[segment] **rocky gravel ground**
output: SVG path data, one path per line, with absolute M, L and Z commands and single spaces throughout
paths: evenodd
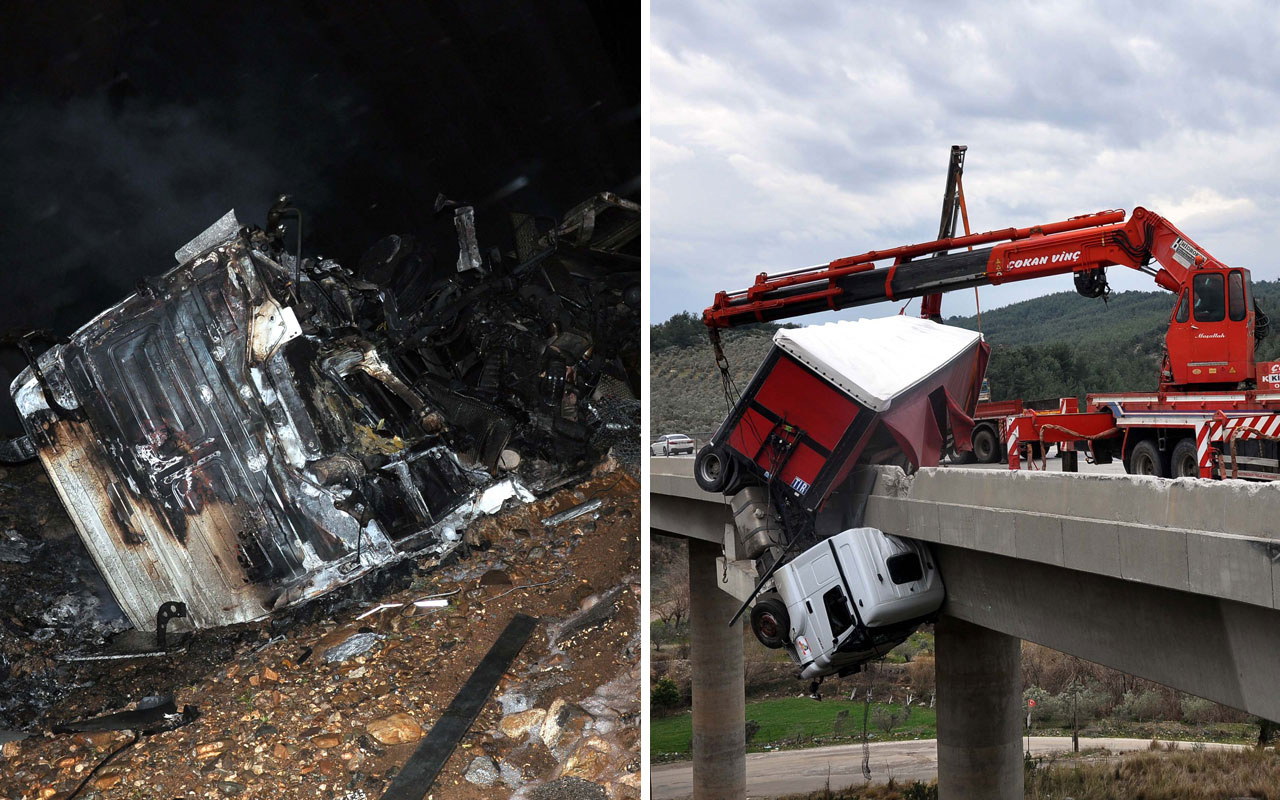
M 443 559 L 408 563 L 269 623 L 196 634 L 180 652 L 157 658 L 112 662 L 68 663 L 57 661 L 58 651 L 112 631 L 111 610 L 91 609 L 95 623 L 86 634 L 31 619 L 35 612 L 18 604 L 7 608 L 0 657 L 5 672 L 3 724 L 31 735 L 0 746 L 0 798 L 65 799 L 88 779 L 78 798 L 378 798 L 516 612 L 537 616 L 542 621 L 430 791 L 432 798 L 639 798 L 639 486 L 632 473 L 604 466 L 589 479 L 546 498 L 473 523 L 460 550 Z M 186 726 L 137 739 L 125 732 L 50 734 L 53 724 L 131 708 L 144 697 L 166 694 L 197 709 L 200 717 Z M 548 528 L 539 520 L 598 496 L 604 502 L 597 512 Z M 18 529 L 15 554 L 50 546 Z M 67 586 L 84 580 L 82 564 L 67 557 Z M 413 606 L 421 597 L 448 602 L 441 608 Z M 95 772 L 103 758 L 124 745 L 120 753 Z

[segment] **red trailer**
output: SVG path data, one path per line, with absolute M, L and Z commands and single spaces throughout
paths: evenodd
M 972 417 L 989 352 L 979 333 L 959 328 L 946 328 L 918 318 L 900 317 L 853 321 L 777 331 L 770 351 L 719 430 L 695 459 L 695 477 L 705 490 L 733 494 L 744 485 L 777 485 L 804 510 L 816 510 L 832 488 L 840 484 L 858 459 L 875 464 L 879 452 L 902 454 L 915 466 L 935 464 L 946 447 L 949 432 L 967 449 Z
M 1009 435 L 1009 427 L 1015 418 L 1027 411 L 1033 411 L 1043 414 L 1074 412 L 1078 410 L 1078 401 L 1075 397 L 1028 401 L 1020 399 L 1001 401 L 980 400 L 974 415 L 974 425 L 972 433 L 972 451 L 957 451 L 952 458 L 953 463 L 994 463 L 1005 462 L 1008 457 L 1007 442 Z
M 1057 443 L 1072 443 L 1102 464 L 1121 457 L 1128 473 L 1167 477 L 1242 478 L 1261 480 L 1280 480 L 1280 391 L 1267 389 L 1230 392 L 1162 392 L 1089 395 L 1081 413 L 1048 415 L 1025 412 L 1010 420 L 1007 443 L 1012 470 L 1022 467 L 1022 459 L 1015 457 L 1026 443 L 1038 443 L 1041 448 Z M 1029 459 L 1031 468 L 1044 465 Z

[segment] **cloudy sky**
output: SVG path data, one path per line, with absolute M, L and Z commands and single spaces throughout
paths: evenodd
M 864 251 L 932 239 L 936 234 L 950 144 L 968 144 L 964 186 L 973 231 L 1031 225 L 1105 209 L 1144 206 L 1165 215 L 1205 249 L 1228 263 L 1251 267 L 1255 280 L 1280 278 L 1276 245 L 1280 208 L 1280 12 L 1265 2 L 1200 2 L 1171 11 L 1162 3 L 957 2 L 937 3 L 760 3 L 653 0 L 651 21 L 652 315 L 654 322 L 708 306 L 716 289 L 743 289 L 760 271 L 782 271 Z M 1073 287 L 1065 277 L 981 290 L 983 309 Z M 1148 277 L 1117 267 L 1109 275 L 1114 289 L 1154 289 Z M 964 291 L 944 298 L 944 314 L 972 314 L 974 295 Z M 857 317 L 897 311 L 880 305 L 843 314 Z

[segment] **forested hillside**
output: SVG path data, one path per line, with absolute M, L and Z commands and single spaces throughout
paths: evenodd
M 993 350 L 987 375 L 994 399 L 1082 396 L 1088 392 L 1154 390 L 1173 296 L 1165 291 L 1117 293 L 1106 303 L 1069 292 L 1056 293 L 982 313 L 982 330 Z M 728 409 L 704 327 L 695 315 L 684 313 L 651 328 L 651 429 L 654 433 L 677 432 L 694 433 L 714 430 Z M 735 382 L 742 388 L 767 352 L 775 325 L 763 325 L 726 332 L 725 347 Z M 1259 345 L 1259 359 L 1280 359 L 1280 281 L 1254 283 L 1255 299 L 1277 322 L 1272 336 Z M 975 317 L 951 317 L 945 323 L 975 330 L 979 328 Z

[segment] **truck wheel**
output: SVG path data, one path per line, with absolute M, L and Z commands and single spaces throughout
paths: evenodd
M 1126 467 L 1129 474 L 1148 475 L 1159 477 L 1168 477 L 1168 471 L 1163 455 L 1156 446 L 1155 442 L 1149 439 L 1144 439 L 1135 445 L 1131 451 Z
M 722 471 L 724 475 L 721 492 L 727 496 L 731 496 L 741 491 L 745 484 L 743 477 L 744 470 L 741 464 L 737 459 L 726 459 Z
M 712 444 L 705 445 L 695 458 L 694 472 L 695 482 L 705 491 L 712 493 L 721 493 L 729 476 L 728 460 L 720 448 Z
M 787 643 L 790 627 L 789 616 L 785 606 L 779 598 L 766 596 L 757 599 L 751 614 L 751 625 L 753 633 L 764 646 L 773 649 L 784 647 Z
M 974 430 L 972 434 L 972 443 L 974 456 L 978 462 L 986 464 L 995 463 L 999 457 L 999 450 L 998 441 L 995 433 L 989 426 L 983 426 Z
M 1179 440 L 1172 451 L 1170 470 L 1171 477 L 1199 477 L 1199 460 L 1195 437 L 1190 435 Z

